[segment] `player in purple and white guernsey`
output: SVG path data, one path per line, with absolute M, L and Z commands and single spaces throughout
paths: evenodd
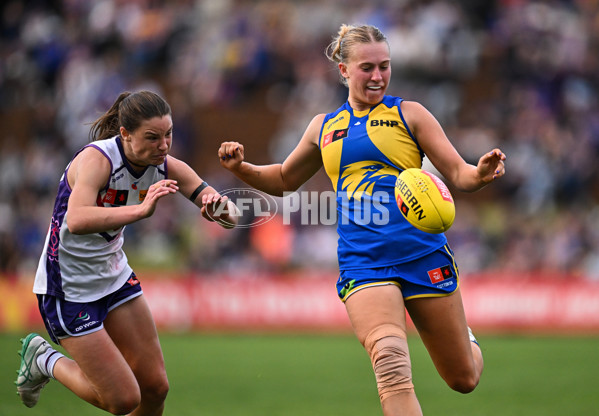
M 35 294 L 51 295 L 73 302 L 92 302 L 120 288 L 129 278 L 132 272 L 122 247 L 124 240 L 123 233 L 125 225 L 111 230 L 82 234 L 73 234 L 67 225 L 67 205 L 72 191 L 67 179 L 71 165 L 69 164 L 59 183 L 58 193 L 45 245 L 46 249 L 41 255 L 33 290 Z M 117 207 L 137 205 L 144 199 L 151 185 L 167 178 L 167 160 L 159 165 L 149 165 L 140 173 L 125 159 L 121 136 L 115 136 L 109 139 L 93 142 L 82 149 L 78 154 L 91 147 L 95 149 L 106 158 L 111 170 L 109 179 L 97 196 L 95 204 L 99 207 Z
M 152 215 L 160 199 L 179 193 L 191 200 L 207 220 L 217 222 L 225 228 L 233 228 L 237 222 L 233 203 L 215 191 L 186 163 L 169 155 L 172 142 L 173 127 L 171 109 L 167 102 L 155 93 L 142 91 L 135 93 L 122 93 L 109 110 L 94 123 L 90 132 L 92 142 L 75 154 L 61 178 L 48 233 L 37 271 L 33 291 L 37 294 L 40 311 L 50 338 L 65 349 L 72 358 L 65 357 L 40 336 L 32 333 L 22 340 L 21 363 L 17 380 L 17 390 L 24 404 L 30 408 L 37 403 L 41 390 L 50 379 L 56 379 L 84 400 L 113 414 L 162 415 L 169 386 L 155 324 L 143 294 L 139 280 L 129 265 L 123 247 L 125 226 Z

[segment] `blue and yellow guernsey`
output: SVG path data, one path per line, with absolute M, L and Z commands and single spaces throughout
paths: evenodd
M 420 231 L 408 223 L 401 214 L 395 201 L 394 188 L 397 177 L 402 170 L 409 168 L 421 168 L 424 154 L 406 123 L 400 108 L 401 97 L 386 96 L 379 104 L 366 111 L 355 111 L 347 102 L 335 112 L 326 115 L 321 130 L 319 142 L 324 167 L 336 192 L 338 232 L 338 256 L 340 270 L 380 267 L 403 263 L 425 255 L 445 245 L 447 241 L 444 234 L 431 234 Z

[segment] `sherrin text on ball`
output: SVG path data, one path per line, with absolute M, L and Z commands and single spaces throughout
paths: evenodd
M 448 188 L 442 180 L 433 174 L 424 170 L 416 168 L 410 168 L 401 172 L 397 179 L 395 186 L 395 198 L 399 209 L 408 222 L 421 231 L 437 234 L 447 231 L 451 226 L 455 218 L 455 206 L 453 198 Z

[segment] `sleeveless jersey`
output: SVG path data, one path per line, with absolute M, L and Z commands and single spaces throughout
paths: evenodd
M 67 206 L 71 191 L 67 178 L 70 162 L 60 180 L 52 217 L 45 243 L 45 248 L 40 258 L 33 290 L 35 294 L 47 294 L 74 302 L 90 302 L 101 298 L 120 288 L 127 280 L 132 272 L 122 247 L 124 240 L 124 226 L 117 229 L 98 233 L 79 235 L 72 234 L 67 227 Z M 96 141 L 84 147 L 75 156 L 87 147 L 93 147 L 98 150 L 110 161 L 111 169 L 110 177 L 104 188 L 98 193 L 96 204 L 102 207 L 115 207 L 138 204 L 143 201 L 150 185 L 167 177 L 166 161 L 158 166 L 150 165 L 141 173 L 136 172 L 126 160 L 120 138 L 116 136 L 110 139 Z
M 432 252 L 447 243 L 445 234 L 431 234 L 420 231 L 407 222 L 399 210 L 395 201 L 395 183 L 400 172 L 408 168 L 421 168 L 424 154 L 406 123 L 400 108 L 401 98 L 386 95 L 381 102 L 368 110 L 358 111 L 352 109 L 348 102 L 334 112 L 326 115 L 320 132 L 319 145 L 325 170 L 331 181 L 336 194 L 337 209 L 338 253 L 339 268 L 344 270 L 380 267 L 404 263 Z

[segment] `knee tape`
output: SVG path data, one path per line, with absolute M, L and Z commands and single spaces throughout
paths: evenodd
M 377 382 L 377 386 L 381 402 L 388 397 L 397 394 L 413 390 L 411 367 L 407 341 L 405 333 L 402 329 L 392 325 L 384 325 L 371 332 L 366 338 L 364 345 L 371 359 L 375 375 Z

